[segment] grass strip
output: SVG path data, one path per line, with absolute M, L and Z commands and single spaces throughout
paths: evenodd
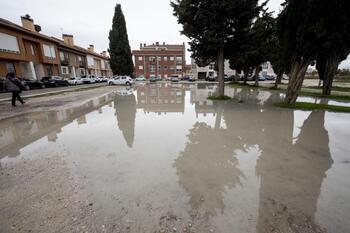
M 225 95 L 221 96 L 210 96 L 206 99 L 211 100 L 217 101 L 218 100 L 222 101 L 223 100 L 229 100 L 233 98 Z
M 278 102 L 280 103 L 275 103 L 274 106 L 283 108 L 294 109 L 310 111 L 315 110 L 325 110 L 333 112 L 341 112 L 350 113 L 350 107 L 340 106 L 323 104 L 319 104 L 303 102 L 297 102 L 294 104 L 287 104 L 283 102 Z

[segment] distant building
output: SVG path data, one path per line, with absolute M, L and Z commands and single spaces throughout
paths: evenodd
M 146 78 L 154 77 L 167 78 L 173 76 L 182 77 L 185 75 L 186 57 L 185 53 L 186 53 L 185 43 L 176 45 L 164 44 L 166 43 L 161 44 L 158 42 L 152 45 L 140 44 L 140 49 L 132 51 L 134 58 L 134 72 L 135 76 L 143 76 Z
M 262 70 L 260 74 L 264 76 L 276 76 L 276 75 L 270 62 L 266 62 L 262 64 Z
M 192 73 L 195 79 L 205 80 L 207 77 L 216 77 L 218 76 L 218 72 L 215 69 L 215 62 L 210 63 L 208 66 L 202 67 L 198 66 L 195 62 L 193 58 L 191 61 L 192 70 L 191 74 Z M 234 75 L 236 74 L 235 70 L 230 69 L 229 60 L 225 60 L 225 75 L 230 76 Z

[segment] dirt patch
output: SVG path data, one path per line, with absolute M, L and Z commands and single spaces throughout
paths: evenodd
M 58 232 L 95 232 L 97 227 L 93 225 L 94 212 L 92 204 L 88 202 L 79 188 L 78 182 L 67 169 L 65 161 L 56 155 L 51 157 L 27 160 L 22 158 L 14 163 L 9 163 L 1 168 L 0 179 L 0 213 L 1 219 L 0 232 L 35 232 L 39 233 Z

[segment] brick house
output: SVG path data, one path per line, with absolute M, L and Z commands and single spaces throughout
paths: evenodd
M 134 57 L 134 73 L 136 77 L 143 76 L 148 79 L 151 77 L 159 77 L 164 79 L 173 76 L 182 77 L 185 75 L 186 57 L 186 52 L 185 43 L 177 45 L 164 44 L 160 44 L 158 42 L 152 45 L 140 44 L 140 50 L 133 50 L 132 53 Z

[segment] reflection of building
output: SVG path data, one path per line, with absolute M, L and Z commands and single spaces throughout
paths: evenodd
M 138 87 L 137 92 L 137 108 L 142 108 L 146 112 L 153 112 L 161 114 L 161 113 L 174 112 L 184 112 L 185 108 L 185 90 L 181 84 L 166 84 L 161 84 L 147 85 Z
M 158 42 L 152 45 L 140 44 L 140 49 L 132 51 L 134 58 L 134 63 L 135 65 L 134 70 L 136 77 L 141 75 L 147 78 L 154 77 L 167 78 L 173 76 L 181 77 L 185 74 L 186 58 L 186 52 L 185 43 L 177 45 L 160 44 Z
M 94 101 L 90 101 L 80 106 L 75 107 L 59 111 L 35 113 L 27 114 L 19 118 L 11 118 L 0 121 L 0 157 L 5 156 L 15 156 L 19 154 L 19 150 L 25 146 L 43 137 L 47 136 L 49 141 L 56 141 L 61 130 L 64 126 L 70 123 L 77 118 L 78 124 L 82 124 L 86 123 L 85 115 L 95 110 L 97 110 L 102 106 L 110 102 L 113 95 L 108 95 L 99 98 L 99 100 L 104 100 L 104 102 L 98 101 L 95 104 Z

